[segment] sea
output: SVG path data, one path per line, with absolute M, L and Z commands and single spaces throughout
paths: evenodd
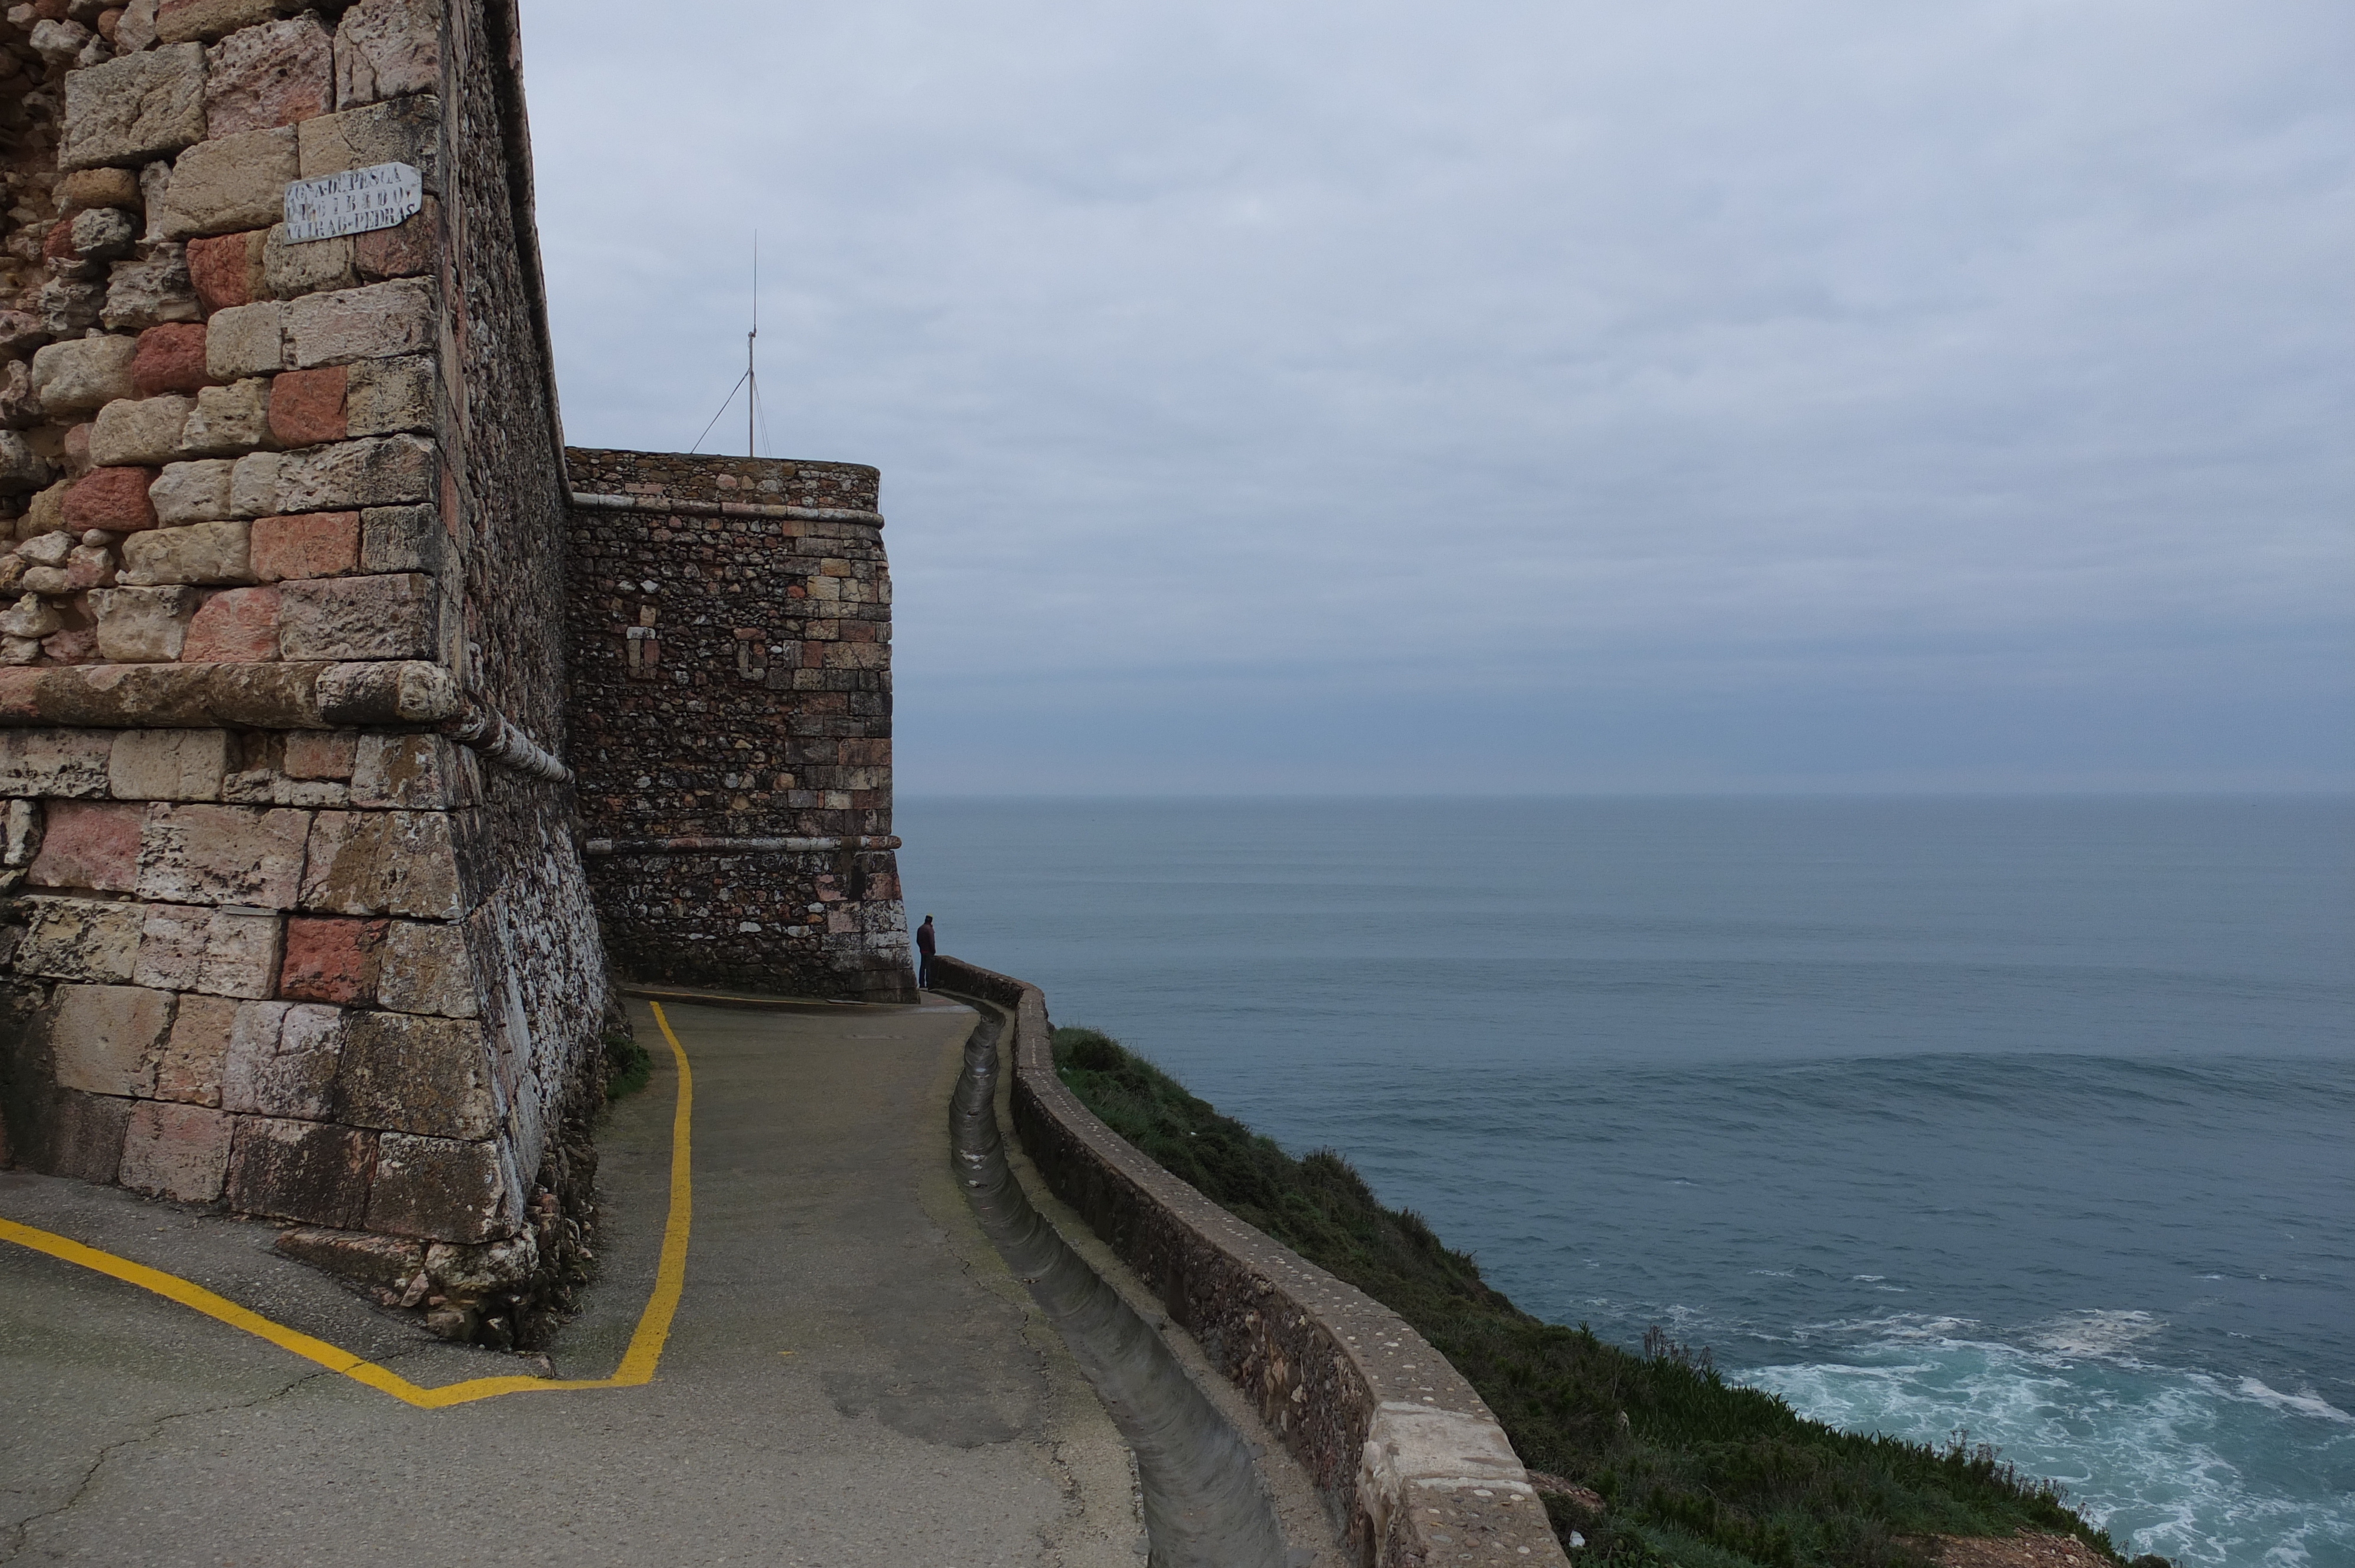
M 944 951 L 1043 986 L 1055 1021 L 1105 1030 L 1290 1150 L 1338 1150 L 1390 1203 L 1415 1209 L 1524 1308 L 1634 1348 L 1654 1324 L 1812 1418 L 1938 1445 L 1982 1442 L 2065 1495 L 2126 1549 L 2200 1565 L 2355 1567 L 2355 801 L 2345 798 L 916 800 L 899 803 L 910 914 L 935 914 Z

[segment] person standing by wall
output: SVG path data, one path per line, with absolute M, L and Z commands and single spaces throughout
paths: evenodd
M 936 947 L 936 938 L 932 915 L 926 914 L 916 933 L 916 943 L 920 956 L 919 969 L 919 990 L 927 989 L 932 985 L 932 973 Z

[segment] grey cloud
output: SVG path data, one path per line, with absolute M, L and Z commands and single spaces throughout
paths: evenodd
M 899 598 L 903 781 L 950 788 L 990 715 L 1039 736 L 1039 788 L 1173 781 L 1156 736 L 1187 736 L 1184 788 L 1432 788 L 1449 768 L 1349 740 L 1326 715 L 1448 733 L 1457 771 L 1514 788 L 2108 784 L 2342 787 L 2354 779 L 2350 626 L 2355 120 L 2340 76 L 2355 25 L 2339 5 L 1992 0 L 1933 8 L 1860 4 L 1431 6 L 891 4 L 819 11 L 721 3 L 667 12 L 538 0 L 525 14 L 542 218 L 570 434 L 585 442 L 684 447 L 741 368 L 750 231 L 763 234 L 763 375 L 775 450 L 883 466 Z M 1600 694 L 1629 698 L 1590 745 L 1552 744 Z M 1778 712 L 1820 755 L 1763 740 Z

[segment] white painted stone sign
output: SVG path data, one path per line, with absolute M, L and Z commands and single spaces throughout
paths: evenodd
M 389 163 L 289 184 L 284 192 L 284 219 L 288 242 L 316 240 L 393 227 L 420 211 L 422 204 L 421 175 L 417 168 L 402 163 Z

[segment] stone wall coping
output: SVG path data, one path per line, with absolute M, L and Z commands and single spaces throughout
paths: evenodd
M 420 660 L 344 662 L 157 663 L 0 668 L 0 728 L 246 728 L 310 730 L 389 726 L 433 726 L 498 766 L 559 783 L 572 779 L 563 763 L 506 716 L 461 688 L 446 667 Z
M 585 855 L 695 853 L 746 854 L 816 853 L 844 850 L 894 851 L 902 847 L 902 840 L 895 835 L 818 836 L 747 837 L 689 836 L 638 839 L 589 838 L 581 846 Z
M 1561 1568 L 1568 1563 L 1509 1439 L 1470 1384 L 1397 1314 L 1214 1203 L 1134 1148 L 1082 1105 L 1057 1075 L 1045 999 L 1039 987 L 943 956 L 933 961 L 936 986 L 1000 1005 L 1013 1016 L 1014 1118 L 1033 1161 L 1064 1201 L 1081 1213 L 1273 1425 L 1348 1524 L 1351 1542 L 1379 1568 L 1495 1555 Z
M 886 521 L 880 513 L 853 509 L 808 507 L 777 504 L 729 502 L 720 503 L 652 495 L 614 495 L 574 491 L 570 496 L 571 504 L 578 509 L 635 512 L 663 514 L 764 518 L 846 523 L 882 528 Z

